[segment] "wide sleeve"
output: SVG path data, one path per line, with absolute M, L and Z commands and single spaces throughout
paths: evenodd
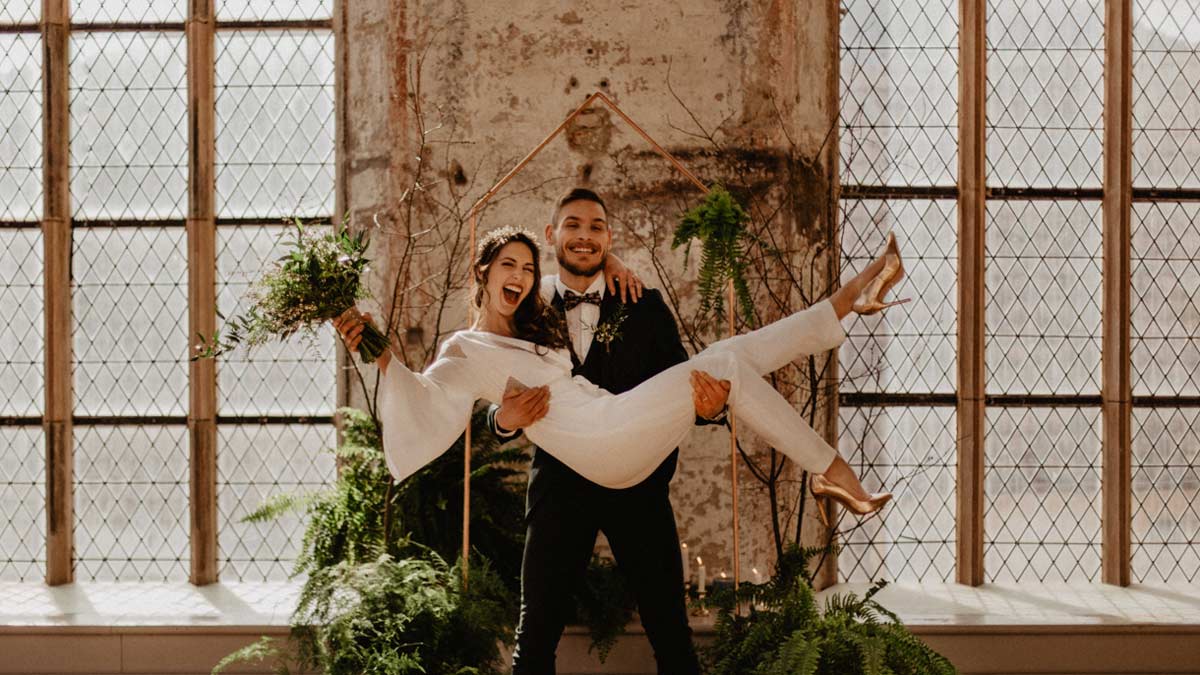
M 379 410 L 382 426 L 383 447 L 389 471 L 397 481 L 403 480 L 445 452 L 465 430 L 473 404 L 480 395 L 478 383 L 481 379 L 472 373 L 472 364 L 453 337 L 442 346 L 437 360 L 421 373 L 414 373 L 396 359 L 392 359 L 386 374 L 381 376 Z

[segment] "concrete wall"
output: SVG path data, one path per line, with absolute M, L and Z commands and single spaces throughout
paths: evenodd
M 463 212 L 593 91 L 602 91 L 704 180 L 754 187 L 771 213 L 771 231 L 796 263 L 806 292 L 818 296 L 836 274 L 833 196 L 837 100 L 837 4 L 831 1 L 689 0 L 578 3 L 360 0 L 343 4 L 340 95 L 342 202 L 357 228 L 381 222 L 388 235 L 375 237 L 386 263 L 379 268 L 379 288 L 391 288 L 398 273 L 406 290 L 402 321 L 417 360 L 435 332 L 462 326 L 466 303 L 457 298 L 442 309 L 426 302 L 465 280 Z M 676 301 L 685 330 L 697 347 L 714 335 L 696 331 L 695 264 L 685 271 L 682 256 L 668 249 L 675 218 L 700 195 L 610 110 L 595 107 L 577 119 L 499 194 L 480 218 L 480 232 L 504 223 L 543 229 L 554 196 L 574 184 L 587 184 L 605 195 L 616 228 L 615 251 Z M 723 430 L 697 430 L 684 448 L 672 491 L 682 538 L 705 560 L 711 576 L 732 566 L 729 438 Z M 742 575 L 755 565 L 765 572 L 773 558 L 766 493 L 742 470 Z M 817 393 L 828 394 L 836 374 L 830 371 Z M 803 299 L 784 289 L 788 304 L 800 306 Z M 795 480 L 782 497 L 795 502 Z M 824 409 L 817 423 L 831 429 Z M 411 192 L 416 175 L 423 189 Z

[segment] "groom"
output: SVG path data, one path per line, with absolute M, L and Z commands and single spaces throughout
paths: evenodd
M 547 453 L 537 449 L 532 463 L 527 496 L 527 532 L 522 568 L 521 610 L 513 659 L 513 675 L 554 675 L 556 649 L 571 608 L 572 591 L 581 583 L 594 549 L 597 533 L 604 531 L 616 562 L 636 598 L 641 621 L 652 646 L 660 674 L 689 675 L 700 673 L 684 602 L 680 545 L 668 487 L 676 466 L 677 449 L 643 482 L 629 489 L 614 490 L 591 483 Z M 613 393 L 625 392 L 656 374 L 687 359 L 674 319 L 657 290 L 647 290 L 637 302 L 626 304 L 606 287 L 603 273 L 613 238 L 603 201 L 594 191 L 575 187 L 557 201 L 545 235 L 558 256 L 559 275 L 543 280 L 542 295 L 565 315 L 576 360 L 574 372 Z M 544 415 L 551 403 L 545 387 L 507 394 L 501 404 L 492 408 L 488 418 L 497 437 L 509 438 Z M 693 396 L 699 423 L 723 422 L 729 386 L 699 371 L 693 377 Z M 621 285 L 622 295 L 631 290 L 628 281 Z

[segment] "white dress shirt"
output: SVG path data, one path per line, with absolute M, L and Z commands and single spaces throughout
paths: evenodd
M 600 306 L 588 303 L 581 303 L 565 312 L 569 333 L 575 352 L 581 363 L 586 360 L 600 317 Z M 606 285 L 603 275 L 599 275 L 593 283 L 587 288 L 586 293 L 597 292 L 603 297 Z M 554 288 L 564 299 L 567 292 L 576 292 L 567 287 L 559 275 L 553 275 Z

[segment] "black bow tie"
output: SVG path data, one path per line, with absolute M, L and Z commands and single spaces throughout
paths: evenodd
M 563 296 L 563 307 L 564 311 L 569 311 L 582 303 L 587 303 L 599 306 L 601 303 L 601 294 L 597 291 L 583 294 L 579 294 L 569 290 L 566 290 Z

